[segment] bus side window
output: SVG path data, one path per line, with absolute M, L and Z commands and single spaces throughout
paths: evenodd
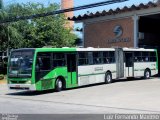
M 149 52 L 142 52 L 142 59 L 144 62 L 148 62 L 149 60 L 148 56 L 149 58 Z
M 89 65 L 93 65 L 93 52 L 88 52 L 88 59 Z
M 57 67 L 61 67 L 66 65 L 65 54 L 63 53 L 53 53 L 53 68 Z
M 109 54 L 109 63 L 115 63 L 115 52 L 114 51 L 110 51 Z
M 156 53 L 154 52 L 150 52 L 150 62 L 156 62 Z
M 145 57 L 145 61 L 148 62 L 149 60 L 149 58 L 147 57 Z
M 138 51 L 137 51 L 135 52 L 134 53 L 134 62 L 143 62 L 142 56 L 142 52 Z
M 84 65 L 88 65 L 88 56 L 87 52 L 79 52 L 78 55 L 78 65 L 81 65 L 79 66 Z
M 106 51 L 104 52 L 103 53 L 103 63 L 105 64 L 109 64 L 109 53 L 110 52 Z
M 138 62 L 138 58 L 136 57 L 134 57 L 134 62 Z
M 37 71 L 40 70 L 41 67 L 43 63 L 42 62 L 40 56 L 38 59 L 37 57 L 36 64 L 36 69 Z
M 150 57 L 150 62 L 156 62 L 156 57 Z
M 93 63 L 96 64 L 101 64 L 102 62 L 102 52 L 93 52 Z
M 50 53 L 38 53 L 37 59 L 36 68 L 43 71 L 44 70 L 50 70 L 51 68 L 51 63 L 50 65 L 51 58 L 50 57 Z
M 103 60 L 105 64 L 109 64 L 110 62 L 109 63 L 109 58 L 103 58 Z
M 107 51 L 103 52 L 103 63 L 106 64 L 110 64 L 115 63 L 115 52 L 113 51 Z

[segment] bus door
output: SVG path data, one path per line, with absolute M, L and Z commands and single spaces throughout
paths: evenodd
M 125 77 L 124 76 L 124 56 L 123 49 L 121 48 L 116 48 L 115 51 L 116 67 L 116 77 L 117 79 Z
M 68 82 L 72 87 L 77 84 L 77 71 L 76 73 L 77 69 L 76 54 L 67 54 L 67 73 L 68 77 L 67 75 L 68 79 Z
M 131 52 L 126 52 L 125 55 L 125 65 L 126 73 L 126 77 L 133 77 L 134 75 L 134 66 L 133 57 L 133 53 Z

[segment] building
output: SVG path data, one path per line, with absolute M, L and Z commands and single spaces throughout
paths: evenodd
M 68 20 L 74 21 L 77 23 L 83 23 L 83 35 L 84 47 L 105 47 L 103 48 L 110 47 L 139 47 L 156 48 L 160 46 L 160 3 L 158 2 L 150 2 L 146 4 L 141 3 L 137 6 L 133 5 L 130 7 L 125 6 L 125 7 L 120 9 L 120 8 L 114 9 L 116 10 L 110 9 L 109 11 L 105 11 L 87 14 L 67 18 L 70 19 Z

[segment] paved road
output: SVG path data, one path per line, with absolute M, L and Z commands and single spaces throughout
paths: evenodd
M 59 93 L 51 91 L 41 92 L 26 92 L 22 91 L 8 90 L 7 85 L 0 85 L 0 113 L 24 114 L 43 114 L 41 113 L 50 114 L 95 114 L 118 113 L 160 113 L 160 78 L 153 78 L 155 79 L 143 80 L 133 80 L 135 81 L 129 80 L 120 81 L 110 84 L 104 84 L 93 86 L 80 88 L 76 89 L 72 89 L 60 92 Z

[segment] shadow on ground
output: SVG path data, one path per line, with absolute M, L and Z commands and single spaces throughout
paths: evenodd
M 44 91 L 14 91 L 13 93 L 9 93 L 5 95 L 16 96 L 33 96 L 47 94 L 56 92 L 53 90 L 46 90 Z
M 14 91 L 13 93 L 9 93 L 5 95 L 16 96 L 34 96 L 46 94 L 52 93 L 56 93 L 56 91 L 54 90 L 46 90 L 42 91 Z M 121 82 L 127 82 L 140 81 L 144 81 L 149 80 L 151 79 L 136 78 L 127 78 L 127 79 L 113 80 L 115 81 L 111 84 L 115 84 Z M 82 87 L 70 88 L 63 91 L 67 91 L 77 89 L 85 88 L 89 87 L 93 87 L 97 86 L 104 85 L 104 83 L 98 83 L 100 84 L 95 84 L 83 86 Z

